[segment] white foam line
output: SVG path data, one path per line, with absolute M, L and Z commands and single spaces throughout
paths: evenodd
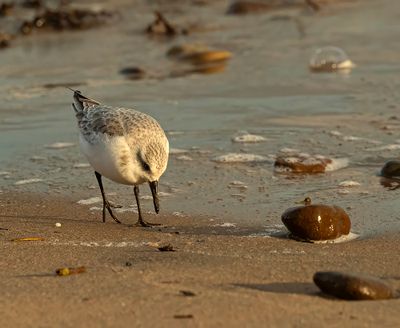
M 36 183 L 44 181 L 43 179 L 37 178 L 31 178 L 33 179 L 20 180 L 14 183 L 14 185 L 22 185 Z
M 330 240 L 322 240 L 314 241 L 310 240 L 311 243 L 319 244 L 336 243 L 341 243 L 346 242 L 357 239 L 359 236 L 359 234 L 354 233 L 350 232 L 348 235 L 344 235 L 336 239 Z
M 91 198 L 79 200 L 77 203 L 78 204 L 84 205 L 88 205 L 92 204 L 99 203 L 102 201 L 102 198 L 98 197 L 91 197 Z

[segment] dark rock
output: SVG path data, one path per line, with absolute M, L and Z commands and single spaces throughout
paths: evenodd
M 285 226 L 290 231 L 293 238 L 309 241 L 331 240 L 340 237 L 340 236 L 349 234 L 351 225 L 350 219 L 346 212 L 341 207 L 319 204 L 311 205 L 311 200 L 307 197 L 304 206 L 299 206 L 287 209 L 282 215 L 281 219 Z M 310 202 L 306 202 L 307 198 Z
M 315 284 L 325 293 L 342 299 L 353 300 L 375 300 L 390 299 L 396 297 L 396 293 L 392 287 L 383 280 L 376 277 L 359 274 L 355 274 L 335 272 L 315 272 L 313 279 Z
M 383 177 L 390 178 L 400 178 L 400 161 L 396 160 L 391 160 L 387 162 L 386 162 L 382 168 L 381 170 L 381 174 Z
M 146 76 L 146 72 L 142 69 L 138 67 L 129 67 L 121 69 L 119 73 L 126 76 L 129 79 L 135 80 L 144 78 Z

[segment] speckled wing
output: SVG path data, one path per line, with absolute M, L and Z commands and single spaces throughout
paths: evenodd
M 122 136 L 124 135 L 129 138 L 129 136 L 139 137 L 143 137 L 161 133 L 163 136 L 164 133 L 161 127 L 155 119 L 145 114 L 132 109 L 122 108 L 116 108 L 102 105 L 86 106 L 83 111 L 78 115 L 77 115 L 79 127 L 82 134 L 88 142 L 92 143 L 94 138 L 99 134 L 105 134 L 110 137 L 115 136 Z

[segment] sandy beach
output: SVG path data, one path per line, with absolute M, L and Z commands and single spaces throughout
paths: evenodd
M 251 235 L 260 227 L 222 227 L 210 219 L 155 215 L 148 218 L 166 225 L 159 228 L 140 228 L 131 226 L 137 216 L 128 213 L 120 214 L 121 225 L 109 221 L 103 224 L 98 212 L 89 212 L 88 206 L 76 205 L 78 199 L 26 194 L 2 194 L 0 198 L 0 227 L 7 230 L 0 230 L 1 266 L 0 326 L 5 327 L 33 326 L 38 327 L 124 327 L 128 324 L 137 327 L 173 326 L 216 327 L 258 327 L 266 324 L 270 327 L 320 327 L 322 322 L 324 327 L 395 327 L 398 323 L 399 300 L 355 302 L 338 300 L 322 295 L 312 281 L 313 272 L 324 270 L 335 270 L 366 273 L 387 278 L 395 288 L 400 288 L 400 261 L 398 247 L 400 237 L 398 233 L 353 241 L 348 243 L 319 245 L 299 242 L 281 237 L 259 237 Z M 86 273 L 62 277 L 54 275 L 57 268 L 86 266 Z M 43 237 L 42 241 L 10 241 L 21 237 Z M 175 252 L 160 252 L 157 247 L 173 245 Z M 54 223 L 61 223 L 61 227 L 56 227 Z
M 342 301 L 322 294 L 312 280 L 315 271 L 342 271 L 383 277 L 395 290 L 400 291 L 400 204 L 400 178 L 382 177 L 381 168 L 388 162 L 398 159 L 400 144 L 398 15 L 400 3 L 392 0 L 291 1 L 270 10 L 264 4 L 262 12 L 237 15 L 227 13 L 232 1 L 161 1 L 74 1 L 59 7 L 59 0 L 45 3 L 56 11 L 35 8 L 35 2 L 0 7 L 0 310 L 0 327 L 379 327 L 399 327 L 400 299 L 369 301 Z M 134 227 L 137 217 L 132 188 L 103 179 L 108 199 L 120 207 L 114 210 L 123 224 L 118 224 L 108 217 L 106 223 L 101 222 L 101 198 L 92 169 L 79 149 L 77 122 L 71 107 L 72 92 L 65 86 L 79 89 L 87 96 L 107 105 L 135 108 L 156 118 L 165 131 L 170 143 L 169 165 L 159 182 L 161 213 L 155 216 L 149 187 L 141 188 L 141 201 L 146 220 L 164 224 L 154 228 Z M 312 244 L 289 239 L 281 220 L 282 212 L 309 196 L 315 204 L 339 205 L 351 218 L 351 231 L 359 237 L 344 243 Z M 273 164 L 280 155 L 293 153 L 315 155 L 343 164 L 332 170 L 309 175 L 278 171 Z M 341 48 L 356 65 L 350 70 L 323 73 L 310 70 L 310 57 L 325 46 Z M 170 56 L 179 47 L 210 49 L 225 57 L 223 65 L 196 67 L 199 56 L 183 58 Z M 149 35 L 150 24 L 155 21 L 155 11 L 161 12 L 171 24 L 174 35 Z M 84 267 L 85 272 L 57 277 L 57 269 Z M 173 251 L 160 251 L 163 246 Z

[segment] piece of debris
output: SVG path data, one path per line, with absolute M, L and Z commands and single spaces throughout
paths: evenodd
M 193 315 L 191 314 L 183 314 L 179 315 L 174 315 L 174 318 L 177 319 L 192 319 L 193 317 Z
M 16 238 L 11 240 L 11 241 L 16 242 L 33 241 L 42 241 L 46 240 L 42 237 L 24 237 L 22 238 Z
M 163 15 L 161 12 L 157 11 L 154 12 L 155 18 L 155 19 L 146 29 L 146 33 L 153 35 L 157 35 L 174 36 L 178 34 L 178 30 L 170 23 L 168 21 Z
M 191 297 L 196 296 L 196 294 L 194 292 L 186 290 L 181 290 L 179 291 L 182 296 Z
M 167 244 L 167 245 L 159 247 L 158 248 L 159 251 L 164 252 L 172 252 L 176 251 L 171 244 Z
M 86 272 L 86 268 L 83 266 L 81 267 L 74 268 L 70 268 L 64 267 L 66 268 L 60 268 L 55 271 L 57 276 L 66 276 L 74 274 L 78 274 Z

